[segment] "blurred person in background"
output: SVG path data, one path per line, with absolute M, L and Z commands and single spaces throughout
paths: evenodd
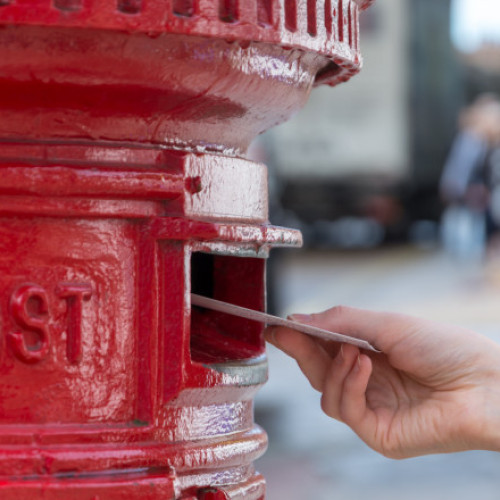
M 440 186 L 441 195 L 448 208 L 444 211 L 442 227 L 444 247 L 451 253 L 461 257 L 483 257 L 486 246 L 500 225 L 500 99 L 494 94 L 484 94 L 479 96 L 473 104 L 462 112 L 459 121 L 459 132 L 456 136 L 443 171 Z

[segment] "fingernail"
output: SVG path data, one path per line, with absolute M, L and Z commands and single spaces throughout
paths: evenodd
M 277 344 L 276 337 L 276 332 L 277 328 L 273 326 L 270 334 L 272 341 L 272 342 L 275 346 Z
M 344 357 L 343 344 L 341 344 L 340 349 L 337 355 L 336 360 L 339 364 L 342 364 L 344 360 Z
M 266 329 L 265 335 L 265 339 L 270 343 L 274 345 L 276 344 L 276 340 L 275 336 L 276 332 L 276 326 L 271 326 Z
M 310 322 L 312 318 L 311 315 L 303 314 L 295 314 L 288 316 L 288 318 L 289 320 L 301 323 L 305 323 Z
M 360 371 L 361 366 L 361 362 L 360 355 L 358 355 L 357 358 L 357 360 L 353 368 L 353 370 L 355 373 Z

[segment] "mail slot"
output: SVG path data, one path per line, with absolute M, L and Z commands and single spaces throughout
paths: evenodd
M 246 157 L 249 144 L 260 133 L 285 120 L 302 107 L 314 85 L 343 83 L 359 70 L 358 15 L 368 0 L 199 0 L 0 0 L 0 193 L 0 499 L 5 500 L 232 499 L 259 500 L 265 497 L 265 481 L 252 464 L 265 450 L 268 436 L 253 421 L 253 397 L 268 377 L 262 324 L 194 307 L 189 300 L 192 292 L 260 311 L 265 311 L 265 261 L 272 247 L 301 245 L 300 233 L 268 223 L 267 167 Z
M 191 260 L 192 292 L 208 297 L 231 302 L 251 309 L 264 310 L 265 306 L 265 259 L 214 255 L 202 253 L 194 253 Z M 262 324 L 210 310 L 193 307 L 191 313 L 191 360 L 205 363 L 234 361 L 254 358 L 264 354 L 263 328 Z

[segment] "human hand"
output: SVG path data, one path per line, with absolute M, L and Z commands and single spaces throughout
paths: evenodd
M 283 327 L 271 327 L 266 330 L 266 339 L 295 359 L 313 387 L 322 393 L 321 405 L 326 414 L 349 425 L 369 446 L 388 457 L 403 458 L 433 453 L 441 453 L 477 449 L 500 450 L 500 346 L 483 336 L 462 328 L 396 314 L 374 312 L 344 307 L 336 307 L 322 313 L 309 316 L 296 315 L 291 318 L 297 321 L 366 340 L 383 352 L 383 354 L 361 353 L 356 347 L 317 340 Z

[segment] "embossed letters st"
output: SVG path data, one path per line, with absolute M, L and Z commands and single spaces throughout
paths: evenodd
M 27 283 L 22 285 L 12 294 L 10 302 L 10 310 L 13 320 L 21 330 L 14 330 L 8 334 L 8 344 L 16 357 L 26 363 L 36 363 L 47 357 L 51 344 L 51 335 L 49 327 L 49 303 L 47 290 L 39 285 L 32 283 Z M 80 362 L 82 352 L 81 331 L 82 310 L 83 302 L 90 299 L 92 292 L 91 285 L 86 283 L 59 283 L 56 287 L 56 296 L 67 302 L 67 342 L 66 353 L 68 361 L 73 364 Z M 29 333 L 32 341 L 28 343 L 25 338 Z

